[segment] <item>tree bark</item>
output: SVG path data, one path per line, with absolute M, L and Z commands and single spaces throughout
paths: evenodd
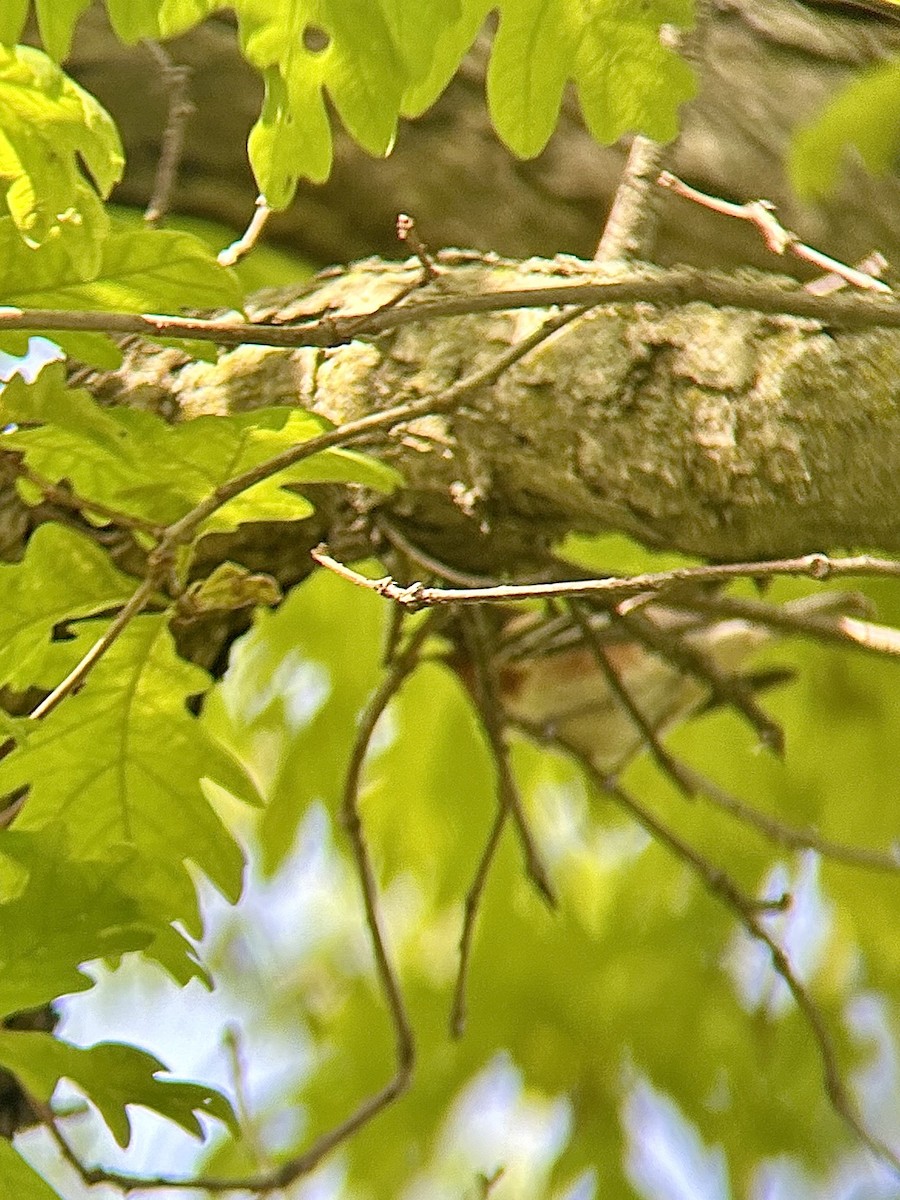
M 402 124 L 394 152 L 384 161 L 369 158 L 338 130 L 334 173 L 325 187 L 303 186 L 292 208 L 272 220 L 268 236 L 316 263 L 344 262 L 371 254 L 395 255 L 394 225 L 398 211 L 412 212 L 431 246 L 468 246 L 513 257 L 566 253 L 591 258 L 620 172 L 625 147 L 596 146 L 581 124 L 575 99 L 567 96 L 558 130 L 543 153 L 532 162 L 516 162 L 491 131 L 482 91 L 488 40 L 484 35 L 441 100 L 422 119 Z M 699 97 L 684 110 L 684 131 L 674 151 L 673 169 L 704 189 L 740 200 L 764 196 L 776 202 L 786 224 L 836 256 L 853 261 L 875 248 L 900 260 L 900 230 L 894 218 L 900 199 L 897 177 L 873 181 L 851 162 L 839 193 L 816 203 L 800 204 L 784 178 L 783 154 L 792 130 L 815 115 L 829 96 L 855 73 L 900 52 L 900 26 L 853 6 L 807 5 L 791 0 L 715 0 L 704 53 Z M 260 104 L 260 81 L 238 54 L 231 21 L 219 15 L 169 46 L 174 60 L 193 69 L 192 97 L 196 105 L 174 200 L 174 210 L 213 218 L 242 229 L 252 215 L 255 190 L 246 161 L 245 141 Z M 97 7 L 84 16 L 67 69 L 106 104 L 120 125 L 128 153 L 128 171 L 116 199 L 131 205 L 145 205 L 151 191 L 165 116 L 165 91 L 152 58 L 141 48 L 119 46 Z M 771 269 L 772 260 L 752 231 L 670 196 L 660 196 L 661 228 L 657 260 L 723 268 L 744 261 Z
M 596 308 L 560 330 L 502 375 L 495 385 L 474 391 L 456 410 L 411 420 L 369 448 L 398 467 L 407 483 L 393 498 L 362 497 L 322 511 L 302 548 L 323 535 L 362 553 L 374 508 L 391 515 L 424 550 L 457 567 L 494 573 L 536 562 L 552 541 L 568 531 L 623 531 L 646 543 L 716 560 L 743 561 L 849 548 L 900 550 L 900 418 L 896 381 L 900 374 L 900 331 L 830 332 L 814 321 L 694 304 L 666 310 L 646 304 Z M 223 354 L 215 364 L 185 361 L 173 350 L 133 345 L 120 372 L 94 378 L 91 389 L 106 402 L 136 403 L 183 418 L 274 404 L 302 404 L 341 424 L 405 400 L 439 395 L 538 327 L 548 312 L 522 309 L 418 322 L 326 351 L 308 347 L 290 351 L 244 346 Z M 256 314 L 291 321 L 326 310 L 332 314 L 371 312 L 393 299 L 421 270 L 415 259 L 404 265 L 371 261 L 326 277 L 305 292 L 261 295 Z M 565 260 L 527 263 L 457 263 L 421 292 L 423 298 L 605 278 L 603 267 Z

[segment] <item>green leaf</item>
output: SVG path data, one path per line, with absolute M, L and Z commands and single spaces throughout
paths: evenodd
M 11 791 L 30 784 L 30 794 L 15 827 L 19 829 L 44 829 L 53 822 L 68 832 L 73 855 L 102 862 L 124 845 L 136 855 L 129 885 L 144 907 L 164 920 L 180 918 L 191 932 L 199 934 L 201 925 L 194 884 L 186 865 L 188 859 L 206 873 L 224 895 L 234 902 L 241 891 L 243 856 L 201 789 L 201 779 L 209 779 L 250 803 L 258 799 L 253 784 L 224 746 L 216 742 L 185 708 L 189 696 L 205 693 L 211 683 L 205 672 L 177 657 L 163 616 L 143 616 L 135 619 L 91 672 L 87 685 L 44 718 L 25 745 L 17 747 L 0 765 L 0 789 Z M 99 630 L 90 629 L 77 635 L 84 651 Z
M 76 225 L 83 217 L 83 177 L 78 163 L 82 163 L 99 195 L 105 198 L 121 177 L 125 161 L 115 124 L 98 102 L 70 79 L 45 54 L 31 47 L 0 47 L 0 168 L 6 203 L 18 231 L 30 246 L 37 246 L 66 225 Z
M 15 1197 L 19 1200 L 61 1200 L 59 1194 L 45 1182 L 27 1162 L 22 1158 L 9 1141 L 0 1138 L 0 1188 L 5 1196 Z
M 187 233 L 142 228 L 111 232 L 99 241 L 93 260 L 72 253 L 71 238 L 54 238 L 34 250 L 24 245 L 10 218 L 0 218 L 0 285 L 5 304 L 21 308 L 91 309 L 109 311 L 176 313 L 185 308 L 240 307 L 242 291 L 234 273 L 220 266 L 211 251 L 201 240 Z M 52 333 L 53 339 L 69 352 L 93 362 L 116 366 L 120 357 L 105 335 Z
M 236 1132 L 237 1123 L 229 1101 L 213 1088 L 201 1084 L 157 1077 L 168 1068 L 152 1055 L 131 1045 L 116 1043 L 100 1043 L 83 1049 L 45 1033 L 0 1030 L 0 1062 L 24 1083 L 26 1090 L 46 1105 L 63 1077 L 76 1084 L 97 1108 L 119 1145 L 125 1148 L 131 1141 L 131 1128 L 127 1107 L 130 1103 L 140 1105 L 169 1119 L 196 1137 L 203 1137 L 203 1127 L 195 1114 L 200 1113 L 217 1118 Z
M 614 0 L 588 9 L 573 0 L 506 0 L 491 56 L 487 81 L 488 102 L 497 133 L 519 157 L 533 157 L 544 148 L 556 124 L 566 79 L 573 78 L 588 129 L 599 142 L 611 143 L 627 132 L 640 132 L 665 143 L 677 135 L 677 108 L 694 93 L 694 75 L 685 61 L 660 44 L 659 27 L 665 21 L 691 22 L 690 3 L 647 6 L 639 0 Z
M 205 716 L 220 738 L 235 746 L 261 780 L 269 801 L 262 815 L 260 834 L 264 870 L 271 874 L 290 852 L 298 825 L 310 803 L 318 798 L 331 806 L 338 805 L 348 752 L 354 737 L 359 711 L 377 681 L 387 607 L 378 596 L 358 590 L 321 569 L 290 593 L 277 612 L 258 612 L 252 630 L 235 645 L 225 679 L 214 693 Z
M 46 1004 L 60 996 L 90 988 L 94 981 L 78 969 L 84 962 L 147 948 L 155 937 L 137 902 L 123 890 L 131 867 L 128 854 L 120 847 L 111 847 L 103 860 L 83 861 L 74 855 L 62 827 L 30 832 L 17 827 L 0 833 L 0 853 L 4 867 L 0 877 L 0 1016 Z M 60 890 L 64 879 L 65 899 L 61 902 Z
M 7 0 L 0 8 L 0 43 L 9 46 L 20 41 L 29 10 L 30 0 Z
M 844 153 L 848 146 L 855 146 L 869 171 L 875 174 L 883 174 L 894 166 L 900 146 L 900 125 L 896 119 L 900 106 L 900 62 L 894 60 L 880 65 L 858 75 L 828 102 L 821 114 L 812 122 L 800 127 L 791 144 L 788 160 L 790 182 L 802 197 L 820 196 L 833 189 L 837 182 Z
M 330 171 L 332 151 L 330 127 L 324 101 L 326 90 L 351 135 L 372 154 L 385 155 L 393 143 L 401 98 L 406 80 L 405 68 L 380 5 L 369 0 L 321 0 L 316 4 L 293 0 L 244 0 L 236 6 L 242 49 L 247 59 L 263 73 L 267 91 L 261 116 L 249 139 L 250 158 L 260 187 L 270 205 L 281 209 L 289 203 L 299 177 L 322 183 Z M 311 31 L 327 44 L 321 49 L 305 45 Z
M 87 617 L 124 604 L 135 590 L 136 583 L 111 566 L 108 556 L 84 536 L 58 525 L 44 524 L 37 529 L 28 544 L 25 557 L 20 563 L 0 565 L 0 682 L 22 692 L 32 686 L 52 687 L 74 666 L 83 651 L 73 640 L 51 641 L 55 629 L 73 619 Z
M 457 16 L 453 15 L 449 4 L 440 16 L 443 20 L 433 20 L 431 24 L 421 23 L 420 28 L 429 39 L 429 48 L 420 61 L 428 64 L 427 72 L 415 71 L 402 97 L 402 112 L 405 117 L 416 117 L 425 112 L 439 97 L 455 74 L 463 58 L 473 43 L 491 7 L 490 0 L 463 0 Z M 405 38 L 401 34 L 401 44 L 405 44 Z
M 60 365 L 53 364 L 42 373 L 35 390 L 22 383 L 0 399 L 0 411 L 6 420 L 27 423 L 46 420 L 48 424 L 6 434 L 5 446 L 23 451 L 30 467 L 53 481 L 66 477 L 82 496 L 164 525 L 178 519 L 222 484 L 291 447 L 298 445 L 331 427 L 325 420 L 298 408 L 275 407 L 223 416 L 205 416 L 173 426 L 152 414 L 128 408 L 101 409 L 83 392 L 64 390 Z M 258 483 L 223 506 L 203 524 L 204 531 L 228 531 L 248 521 L 300 519 L 313 511 L 310 502 L 285 486 L 314 482 L 355 482 L 386 492 L 395 488 L 401 479 L 394 469 L 355 451 L 337 448 L 323 451 Z
M 141 38 L 166 38 L 178 36 L 201 21 L 222 5 L 217 0 L 105 0 L 112 27 L 121 41 L 134 42 Z M 56 0 L 43 0 L 51 5 Z

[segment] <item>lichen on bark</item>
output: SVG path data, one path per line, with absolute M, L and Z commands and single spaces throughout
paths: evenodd
M 567 531 L 623 531 L 651 544 L 719 560 L 742 560 L 851 548 L 900 549 L 900 332 L 884 330 L 847 333 L 826 330 L 815 321 L 693 304 L 666 309 L 644 304 L 592 309 L 532 351 L 491 386 L 472 392 L 454 411 L 416 419 L 367 447 L 402 470 L 407 486 L 383 504 L 431 552 L 456 565 L 501 571 L 524 561 Z M 135 394 L 129 380 L 140 378 L 140 402 L 181 418 L 271 404 L 300 403 L 340 423 L 404 401 L 437 395 L 530 333 L 549 315 L 544 309 L 516 310 L 437 318 L 330 349 L 278 350 L 245 346 L 221 354 L 215 363 L 194 363 L 167 350 L 132 346 L 120 372 L 93 379 L 95 395 L 125 403 Z M 252 306 L 256 319 L 297 320 L 311 313 L 364 314 L 386 303 L 414 279 L 419 265 L 368 260 L 291 292 L 263 293 Z M 457 262 L 416 296 L 545 286 L 561 278 L 588 281 L 616 269 L 567 259 L 518 263 Z

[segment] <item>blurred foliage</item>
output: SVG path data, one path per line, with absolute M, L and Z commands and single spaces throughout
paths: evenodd
M 449 1038 L 448 1020 L 464 897 L 494 813 L 493 772 L 477 724 L 452 673 L 436 661 L 411 679 L 382 722 L 367 773 L 361 812 L 379 869 L 386 917 L 418 1040 L 418 1069 L 413 1091 L 352 1140 L 345 1151 L 353 1196 L 395 1195 L 422 1171 L 441 1171 L 442 1129 L 454 1100 L 504 1052 L 519 1069 L 529 1094 L 568 1102 L 572 1131 L 551 1175 L 558 1189 L 592 1167 L 599 1195 L 629 1194 L 621 1111 L 636 1071 L 673 1098 L 707 1143 L 724 1147 L 733 1185 L 743 1194 L 762 1159 L 794 1154 L 819 1173 L 833 1167 L 850 1140 L 826 1099 L 816 1047 L 794 1005 L 776 1002 L 780 986 L 763 963 L 760 999 L 748 1009 L 738 978 L 755 954 L 729 911 L 685 867 L 635 829 L 609 798 L 590 796 L 571 764 L 557 755 L 519 741 L 513 763 L 539 843 L 547 855 L 561 905 L 550 914 L 524 877 L 518 843 L 507 829 L 482 905 L 471 968 L 469 1025 L 460 1043 Z M 303 810 L 320 798 L 334 811 L 357 710 L 376 683 L 385 612 L 380 602 L 331 577 L 315 577 L 259 622 L 237 649 L 212 713 L 220 734 L 241 747 L 273 796 L 258 833 L 269 866 L 284 860 Z M 761 658 L 796 667 L 799 679 L 766 697 L 767 707 L 786 725 L 787 762 L 757 748 L 752 733 L 730 713 L 711 713 L 672 734 L 672 748 L 760 810 L 850 844 L 889 847 L 899 836 L 892 789 L 900 715 L 894 702 L 897 664 L 827 648 L 792 642 Z M 834 1033 L 844 1071 L 872 1060 L 873 1047 L 847 1026 L 848 1005 L 863 992 L 878 988 L 896 1016 L 900 932 L 896 878 L 824 863 L 819 880 L 809 855 L 786 854 L 700 800 L 685 800 L 644 755 L 625 775 L 631 792 L 751 895 L 774 896 L 785 886 L 798 888 L 798 916 L 764 918 L 799 946 L 798 961 Z M 392 1037 L 366 952 L 338 937 L 314 947 L 290 994 L 302 1009 L 310 975 L 328 978 L 327 1001 L 309 1027 L 321 1057 L 295 1096 L 307 1116 L 302 1143 L 339 1120 L 390 1076 Z M 648 569 L 659 562 L 616 538 L 579 546 L 579 557 Z M 813 923 L 804 936 L 788 931 L 797 919 Z M 778 597 L 799 594 L 797 585 L 778 584 Z M 509 1191 L 500 1182 L 497 1196 L 551 1193 Z M 889 1122 L 900 1125 L 896 1097 Z M 334 843 L 347 853 L 339 828 Z

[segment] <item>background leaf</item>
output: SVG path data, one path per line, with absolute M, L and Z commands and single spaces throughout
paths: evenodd
M 21 1080 L 27 1091 L 47 1104 L 61 1078 L 65 1078 L 76 1084 L 97 1108 L 120 1146 L 127 1147 L 132 1137 L 127 1105 L 141 1105 L 173 1121 L 195 1136 L 202 1137 L 203 1129 L 195 1114 L 199 1112 L 215 1117 L 236 1129 L 236 1121 L 229 1102 L 218 1091 L 200 1084 L 158 1077 L 166 1068 L 156 1057 L 129 1045 L 103 1042 L 83 1049 L 44 1033 L 0 1030 L 0 1061 Z

